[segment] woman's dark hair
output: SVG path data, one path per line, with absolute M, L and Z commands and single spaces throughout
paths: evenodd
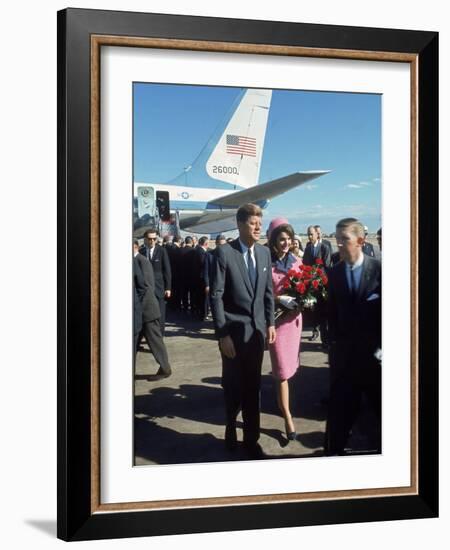
M 281 224 L 274 229 L 271 233 L 268 243 L 271 253 L 272 257 L 272 261 L 276 260 L 278 257 L 276 246 L 276 243 L 279 235 L 283 232 L 287 233 L 291 239 L 295 239 L 295 234 L 294 230 L 290 224 Z

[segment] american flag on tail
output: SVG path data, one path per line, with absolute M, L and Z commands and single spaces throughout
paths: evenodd
M 230 154 L 235 154 L 256 157 L 256 138 L 247 137 L 235 135 L 229 135 L 229 133 L 226 137 L 226 152 Z

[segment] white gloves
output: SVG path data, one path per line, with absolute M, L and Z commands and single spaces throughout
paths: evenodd
M 290 296 L 286 295 L 280 295 L 279 297 L 279 301 L 282 306 L 288 309 L 292 310 L 296 308 L 297 304 L 294 298 Z

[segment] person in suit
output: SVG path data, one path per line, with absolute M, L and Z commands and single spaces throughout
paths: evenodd
M 193 245 L 193 240 L 191 236 L 186 236 L 185 241 L 184 239 L 185 245 L 180 251 L 179 261 L 178 264 L 180 272 L 181 309 L 186 313 L 192 313 L 194 309 L 194 296 L 193 273 L 195 254 L 195 249 Z
M 257 244 L 261 234 L 262 211 L 259 206 L 249 203 L 240 207 L 236 215 L 239 237 L 233 241 L 217 248 L 215 267 L 212 271 L 210 294 L 210 301 L 214 324 L 222 359 L 222 385 L 224 392 L 226 415 L 225 443 L 228 449 L 233 450 L 237 447 L 236 420 L 239 410 L 242 410 L 244 446 L 251 458 L 259 458 L 264 454 L 258 443 L 260 432 L 260 394 L 261 370 L 264 351 L 264 341 L 266 336 L 269 344 L 275 342 L 274 305 L 271 272 L 271 256 L 268 248 Z
M 368 227 L 364 225 L 364 242 L 362 246 L 362 250 L 364 254 L 369 255 L 367 256 L 375 257 L 375 253 L 374 248 L 372 244 L 366 241 L 368 234 Z
M 364 226 L 353 217 L 339 221 L 336 228 L 336 238 L 340 252 L 341 260 L 329 273 L 329 297 L 328 302 L 330 349 L 329 353 L 330 375 L 330 394 L 326 429 L 325 452 L 328 456 L 345 454 L 345 449 L 351 429 L 357 418 L 362 397 L 364 393 L 375 412 L 378 424 L 375 433 L 379 436 L 375 444 L 377 451 L 381 453 L 381 263 L 376 259 L 366 255 L 362 251 L 364 240 Z
M 330 241 L 322 237 L 321 225 L 314 225 L 315 228 L 317 232 L 318 243 L 323 244 L 328 247 L 329 251 L 330 259 L 333 252 L 332 245 Z
M 145 291 L 142 297 L 142 331 L 150 350 L 159 366 L 157 376 L 166 377 L 170 376 L 172 371 L 170 366 L 166 347 L 161 333 L 160 320 L 160 310 L 158 301 L 155 295 L 155 287 L 152 263 L 139 252 L 139 246 L 136 240 L 133 244 L 134 257 L 134 261 L 138 263 L 141 272 L 143 276 Z
M 305 265 L 313 265 L 316 259 L 321 259 L 326 269 L 330 267 L 331 246 L 319 241 L 318 231 L 317 231 L 316 227 L 311 225 L 307 229 L 308 242 L 305 248 L 302 260 Z
M 321 259 L 324 267 L 327 272 L 330 267 L 331 263 L 331 244 L 327 241 L 328 245 L 319 241 L 319 233 L 316 227 L 321 227 L 310 225 L 307 229 L 308 242 L 306 246 L 302 260 L 304 265 L 314 265 L 317 259 Z M 311 321 L 313 326 L 312 334 L 309 340 L 313 341 L 317 340 L 320 334 L 323 348 L 327 348 L 328 342 L 328 333 L 325 306 L 323 303 L 318 303 L 315 310 L 312 315 Z
M 298 308 L 294 298 L 285 294 L 284 284 L 287 279 L 290 270 L 299 270 L 302 264 L 302 260 L 290 252 L 290 247 L 295 235 L 292 227 L 286 218 L 279 217 L 271 221 L 268 231 L 269 243 L 272 259 L 272 278 L 275 300 L 275 304 L 281 304 L 286 311 L 277 322 L 276 331 L 276 341 L 269 346 L 272 369 L 272 375 L 275 380 L 277 403 L 284 420 L 286 435 L 288 442 L 296 439 L 297 435 L 290 409 L 289 388 L 289 381 L 296 373 L 299 366 L 299 358 L 302 327 L 302 315 Z
M 164 335 L 166 312 L 166 299 L 169 299 L 171 295 L 171 271 L 169 259 L 167 252 L 164 248 L 157 243 L 158 235 L 156 229 L 150 228 L 144 233 L 144 245 L 140 248 L 139 252 L 147 258 L 151 262 L 153 269 L 155 281 L 155 294 L 158 300 L 161 315 L 160 320 L 161 334 Z
M 222 234 L 216 235 L 215 244 L 215 248 L 207 251 L 206 260 L 204 266 L 204 274 L 205 290 L 207 306 L 207 310 L 210 311 L 210 282 L 213 275 L 213 270 L 215 267 L 216 256 L 218 247 L 219 247 L 226 243 L 226 237 Z
M 193 290 L 194 306 L 194 316 L 200 321 L 204 321 L 207 314 L 207 301 L 205 275 L 205 264 L 207 261 L 207 252 L 209 244 L 208 237 L 202 236 L 199 240 L 198 244 L 194 250 L 193 267 L 192 274 L 193 282 L 192 286 Z
M 133 292 L 134 296 L 133 311 L 133 325 L 134 345 L 133 364 L 135 364 L 136 355 L 138 347 L 139 338 L 142 328 L 142 320 L 143 316 L 142 307 L 142 301 L 146 291 L 145 283 L 143 274 L 139 264 L 135 258 L 133 258 Z
M 170 246 L 166 245 L 166 250 L 168 254 L 170 264 L 171 272 L 172 284 L 170 300 L 169 299 L 168 305 L 172 310 L 179 311 L 181 308 L 181 293 L 183 274 L 180 266 L 181 250 L 181 237 L 174 237 Z

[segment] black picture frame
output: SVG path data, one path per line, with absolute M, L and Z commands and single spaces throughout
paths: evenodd
M 67 9 L 58 13 L 58 531 L 58 537 L 65 540 L 80 540 L 267 528 L 436 517 L 438 513 L 438 237 L 438 33 L 431 32 L 351 27 L 76 9 Z M 418 370 L 417 383 L 417 493 L 413 494 L 363 498 L 313 499 L 309 501 L 197 507 L 107 512 L 98 509 L 92 488 L 98 484 L 98 470 L 92 459 L 93 432 L 92 397 L 98 383 L 92 376 L 92 362 L 98 352 L 97 344 L 92 336 L 92 295 L 99 261 L 91 245 L 93 216 L 97 215 L 92 194 L 92 181 L 96 176 L 92 168 L 92 36 L 149 38 L 194 41 L 198 44 L 216 42 L 232 44 L 311 49 L 311 55 L 321 49 L 325 56 L 358 58 L 361 53 L 379 52 L 411 55 L 415 59 L 417 94 L 416 132 L 417 213 L 420 247 L 411 242 L 412 257 L 416 260 L 418 282 L 416 312 Z

